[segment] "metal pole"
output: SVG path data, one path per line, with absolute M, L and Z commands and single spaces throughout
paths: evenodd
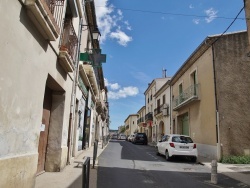
M 82 171 L 82 188 L 89 188 L 90 171 L 90 157 L 84 157 L 84 159 Z

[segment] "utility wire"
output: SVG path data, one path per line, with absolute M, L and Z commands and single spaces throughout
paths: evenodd
M 111 7 L 114 9 L 118 9 L 128 11 L 140 12 L 145 13 L 157 14 L 170 15 L 178 16 L 191 17 L 205 18 L 209 16 L 196 15 L 192 14 L 173 13 L 164 12 L 156 11 L 141 10 L 135 9 L 121 8 Z M 234 18 L 224 17 L 220 16 L 213 17 L 216 19 L 236 19 Z M 237 17 L 238 20 L 244 20 L 247 18 L 239 18 Z M 95 6 L 98 7 L 102 7 L 102 8 L 106 6 Z
M 243 11 L 245 7 L 243 5 L 243 7 L 239 12 L 232 22 L 231 23 L 221 35 L 214 41 L 213 42 L 211 45 L 212 45 L 220 39 L 228 30 L 238 18 L 238 17 L 242 11 Z

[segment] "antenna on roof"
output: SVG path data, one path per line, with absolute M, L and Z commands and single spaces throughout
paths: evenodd
M 166 72 L 167 70 L 163 68 L 162 71 L 162 77 L 165 78 L 166 78 Z

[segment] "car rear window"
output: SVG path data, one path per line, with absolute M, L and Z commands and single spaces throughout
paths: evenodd
M 173 142 L 184 143 L 193 143 L 193 141 L 190 137 L 182 136 L 173 136 L 172 139 Z

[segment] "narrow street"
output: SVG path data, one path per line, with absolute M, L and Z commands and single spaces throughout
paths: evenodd
M 218 184 L 214 185 L 210 183 L 211 176 L 210 173 L 210 169 L 200 164 L 191 162 L 184 159 L 175 159 L 168 163 L 163 156 L 157 156 L 155 147 L 140 145 L 136 145 L 126 141 L 115 140 L 111 140 L 106 148 L 99 157 L 97 185 L 98 188 L 112 188 L 116 187 L 123 188 L 144 188 L 148 187 L 150 188 L 183 187 L 187 188 L 200 187 L 204 188 L 209 187 L 246 187 L 239 182 L 224 175 L 220 174 L 218 176 Z

